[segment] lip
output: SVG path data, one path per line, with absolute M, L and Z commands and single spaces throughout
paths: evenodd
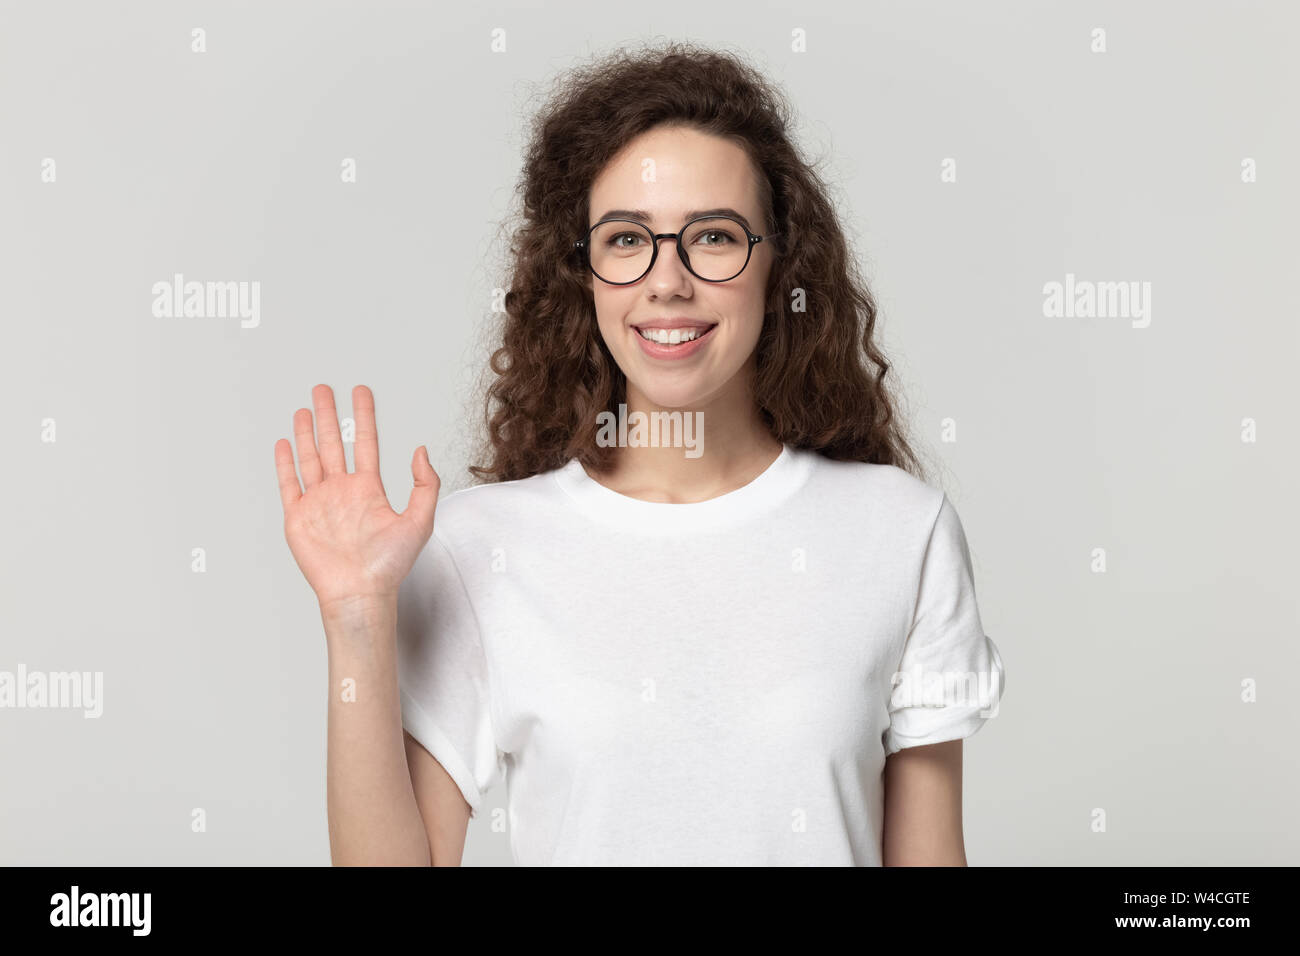
M 668 330 L 686 328 L 698 328 L 703 329 L 717 324 L 717 323 L 685 317 L 665 317 L 661 318 L 649 318 L 634 324 L 633 328 L 641 329 L 646 328 L 662 328 Z
M 644 354 L 651 358 L 659 359 L 678 360 L 686 358 L 696 353 L 710 341 L 717 324 L 695 320 L 679 318 L 675 319 L 648 320 L 640 325 L 631 327 L 633 334 Z M 638 330 L 640 328 L 678 329 L 687 328 L 707 329 L 702 334 L 692 341 L 675 345 L 663 345 L 645 339 Z

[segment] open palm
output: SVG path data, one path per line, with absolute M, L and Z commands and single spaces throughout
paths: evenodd
M 292 419 L 302 486 L 295 471 L 293 452 L 288 439 L 279 439 L 275 446 L 275 461 L 285 520 L 285 534 L 292 554 L 323 607 L 352 599 L 393 598 L 432 532 L 440 482 L 423 446 L 416 449 L 411 466 L 414 484 L 406 510 L 399 514 L 390 505 L 379 474 L 377 430 L 372 392 L 364 385 L 355 386 L 352 397 L 356 427 L 354 449 L 355 471 L 348 473 L 332 389 L 320 384 L 311 391 L 317 419 L 314 438 L 312 410 L 299 408 Z

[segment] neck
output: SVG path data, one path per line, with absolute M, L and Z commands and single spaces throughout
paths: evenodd
M 590 477 L 622 495 L 649 501 L 671 503 L 688 503 L 708 500 L 743 487 L 767 469 L 781 452 L 782 444 L 772 436 L 762 420 L 749 390 L 733 389 L 691 409 L 666 407 L 652 402 L 629 381 L 627 391 L 628 420 L 637 411 L 649 417 L 656 412 L 679 412 L 684 424 L 688 417 L 700 425 L 694 436 L 699 450 L 688 456 L 686 447 L 656 446 L 617 446 L 611 469 Z

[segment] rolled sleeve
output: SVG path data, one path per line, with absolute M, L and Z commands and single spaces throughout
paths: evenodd
M 915 612 L 897 672 L 893 676 L 893 691 L 889 702 L 890 723 L 882 738 L 887 756 L 905 748 L 943 742 L 971 736 L 996 714 L 1005 686 L 1005 668 L 998 648 L 984 632 L 978 611 L 969 547 L 958 514 L 944 494 L 924 554 Z
M 402 725 L 438 762 L 458 786 L 475 817 L 482 808 L 485 795 L 503 776 L 503 759 L 495 740 L 489 670 L 475 614 L 454 559 L 435 530 L 398 592 L 397 654 Z

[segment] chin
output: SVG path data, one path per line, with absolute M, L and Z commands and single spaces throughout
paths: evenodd
M 630 391 L 635 389 L 649 402 L 658 408 L 696 411 L 712 403 L 731 387 L 737 386 L 736 375 L 741 370 L 730 371 L 726 368 L 714 367 L 674 370 L 648 369 L 633 360 L 629 365 L 634 374 L 627 377 Z
M 661 382 L 642 381 L 634 383 L 647 401 L 660 408 L 693 410 L 701 405 L 706 397 L 711 393 L 710 389 L 692 386 L 685 387 L 669 385 Z

